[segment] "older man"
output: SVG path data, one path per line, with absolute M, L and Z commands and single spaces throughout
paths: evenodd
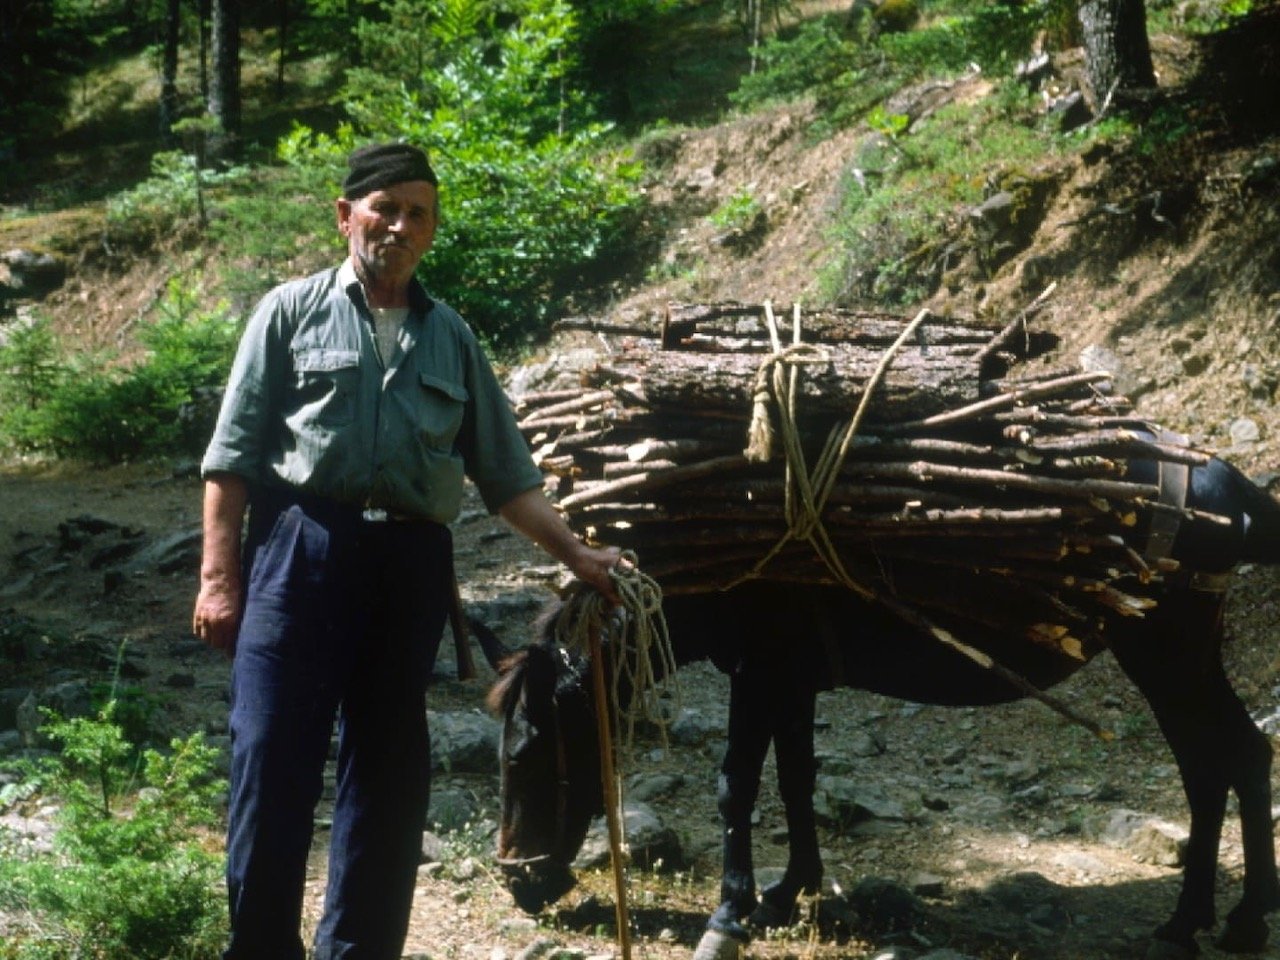
M 217 425 L 205 457 L 204 551 L 193 625 L 198 637 L 233 655 L 231 715 L 232 759 L 228 841 L 228 886 L 232 932 L 226 960 L 302 960 L 305 952 L 299 931 L 305 869 L 334 719 L 338 724 L 337 784 L 324 915 L 316 933 L 315 960 L 397 960 L 403 948 L 429 794 L 430 753 L 424 693 L 450 599 L 451 539 L 447 526 L 460 508 L 464 474 L 475 483 L 485 504 L 588 582 L 615 599 L 608 574 L 618 551 L 588 547 L 573 534 L 542 494 L 541 481 L 477 338 L 453 310 L 429 297 L 414 275 L 420 260 L 431 247 L 438 223 L 437 179 L 422 151 L 408 144 L 378 144 L 355 150 L 337 207 L 337 223 L 350 253 L 342 266 L 273 289 L 258 305 L 241 341 Z M 250 517 L 243 546 L 240 533 L 247 505 Z

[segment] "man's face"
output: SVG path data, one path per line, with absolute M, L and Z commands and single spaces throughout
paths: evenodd
M 380 283 L 407 284 L 421 258 L 432 246 L 437 225 L 437 188 L 425 181 L 408 181 L 372 192 L 356 200 L 338 199 L 337 207 L 339 229 L 348 240 L 348 249 L 366 279 Z

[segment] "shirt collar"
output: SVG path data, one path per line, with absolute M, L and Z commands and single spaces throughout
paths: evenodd
M 356 273 L 352 259 L 348 257 L 337 270 L 337 283 L 357 305 L 368 309 L 367 299 L 361 283 Z M 431 298 L 415 276 L 410 282 L 408 294 L 409 305 L 412 313 L 420 313 L 424 316 L 430 312 L 434 305 Z

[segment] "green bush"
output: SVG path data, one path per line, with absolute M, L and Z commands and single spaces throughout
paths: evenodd
M 0 349 L 0 397 L 8 401 L 0 415 L 0 442 L 11 448 L 84 458 L 99 462 L 122 462 L 149 456 L 198 453 L 207 440 L 210 425 L 206 419 L 187 416 L 203 389 L 221 386 L 227 376 L 238 336 L 238 324 L 221 308 L 202 313 L 197 304 L 197 291 L 174 279 L 154 316 L 140 326 L 137 337 L 147 353 L 132 365 L 111 363 L 109 357 L 91 356 L 65 349 L 41 321 Z
M 165 151 L 154 154 L 151 163 L 151 176 L 133 187 L 109 198 L 107 204 L 107 222 L 110 235 L 116 239 L 150 242 L 172 233 L 204 226 L 207 218 L 208 191 L 237 185 L 247 180 L 248 172 L 243 166 L 217 170 L 202 167 L 195 155 L 179 151 Z
M 335 227 L 334 201 L 338 187 L 328 172 L 302 166 L 274 166 L 255 169 L 231 189 L 219 192 L 206 236 L 224 252 L 218 286 L 230 299 L 251 303 L 276 284 L 330 264 L 344 252 L 342 238 Z
M 216 754 L 197 734 L 172 741 L 167 751 L 137 751 L 115 719 L 112 701 L 96 717 L 65 720 L 52 715 L 41 731 L 61 745 L 59 755 L 39 763 L 19 763 L 28 795 L 32 786 L 60 803 L 53 852 L 28 851 L 0 832 L 0 847 L 9 847 L 0 858 L 0 905 L 31 920 L 0 946 L 2 960 L 99 960 L 213 959 L 226 932 L 219 886 L 223 866 L 205 829 L 213 825 L 224 785 L 214 774 Z
M 762 211 L 762 207 L 751 190 L 743 188 L 731 196 L 708 216 L 708 220 L 715 226 L 721 229 L 735 229 L 744 230 L 751 226 Z
M 564 0 L 525 0 L 509 5 L 510 20 L 501 27 L 475 13 L 484 7 L 478 0 L 438 0 L 439 16 L 431 22 L 433 59 L 412 82 L 401 83 L 392 90 L 355 72 L 349 76 L 346 105 L 353 122 L 331 138 L 300 128 L 280 146 L 283 158 L 300 169 L 321 170 L 336 184 L 344 154 L 360 140 L 405 139 L 427 148 L 441 181 L 442 223 L 422 274 L 428 288 L 461 311 L 485 341 L 502 350 L 516 350 L 545 330 L 548 320 L 563 311 L 563 300 L 605 263 L 629 215 L 638 205 L 638 165 L 610 153 L 607 126 L 593 122 L 584 97 L 569 84 L 575 18 Z M 363 36 L 394 45 L 398 33 L 391 29 Z

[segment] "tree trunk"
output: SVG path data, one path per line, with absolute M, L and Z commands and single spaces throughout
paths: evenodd
M 290 17 L 290 0 L 278 0 L 277 6 L 278 12 L 278 56 L 276 86 L 277 97 L 283 99 L 285 90 L 285 65 L 287 53 L 288 30 Z
M 173 143 L 172 125 L 177 119 L 178 106 L 177 75 L 179 56 L 180 22 L 181 16 L 181 0 L 167 0 L 165 18 L 159 124 L 161 137 L 168 145 Z
M 218 121 L 222 129 L 211 138 L 209 155 L 212 160 L 227 159 L 235 155 L 241 126 L 239 0 L 212 0 L 212 71 L 207 112 Z
M 1102 112 L 1115 94 L 1155 86 L 1155 77 L 1147 34 L 1144 0 L 1082 0 L 1079 12 L 1086 54 L 1086 64 L 1094 101 L 1095 112 Z
M 199 89 L 202 102 L 208 103 L 209 97 L 209 72 L 208 65 L 210 41 L 209 32 L 209 27 L 211 16 L 211 0 L 198 0 L 198 29 L 199 67 Z

